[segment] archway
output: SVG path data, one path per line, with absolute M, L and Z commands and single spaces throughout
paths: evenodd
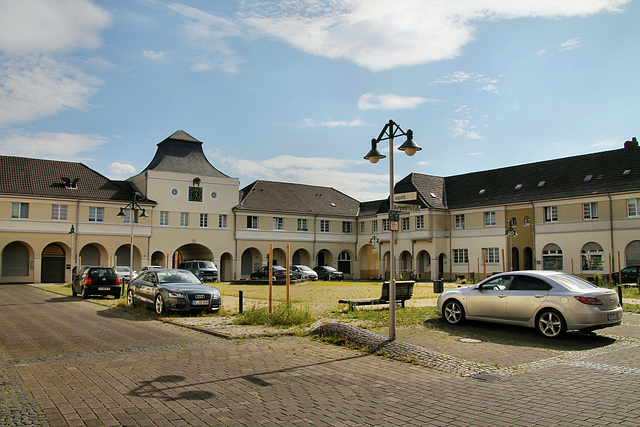
M 53 243 L 46 246 L 42 252 L 41 269 L 41 283 L 65 283 L 65 274 L 66 254 L 64 249 L 58 244 Z
M 219 266 L 219 281 L 231 281 L 233 278 L 233 256 L 227 252 L 222 254 L 220 259 Z
M 80 262 L 81 266 L 96 266 L 107 265 L 107 263 L 101 261 L 103 257 L 106 258 L 106 250 L 102 247 L 92 243 L 84 246 L 79 252 Z M 127 261 L 126 265 L 128 265 L 128 261 Z M 128 255 L 126 259 L 128 259 Z
M 516 247 L 512 247 L 511 252 L 511 271 L 517 271 L 519 270 L 520 260 L 520 253 L 518 248 Z
M 352 276 L 352 269 L 351 254 L 345 250 L 340 253 L 338 257 L 338 270 L 344 273 L 345 276 Z
M 417 273 L 419 278 L 425 280 L 431 280 L 431 257 L 428 251 L 423 250 L 418 253 L 417 258 L 417 263 L 418 269 Z
M 533 251 L 531 247 L 525 247 L 523 253 L 524 260 L 523 261 L 523 266 L 524 270 L 533 270 Z
M 271 265 L 277 265 L 285 267 L 286 265 L 286 254 L 285 250 L 278 248 L 273 248 L 272 252 L 273 254 L 273 264 Z
M 625 249 L 625 265 L 627 266 L 640 265 L 640 241 L 635 240 L 629 243 Z
M 199 244 L 195 243 L 191 243 L 180 246 L 174 253 L 174 257 L 177 255 L 178 264 L 182 262 L 194 260 L 215 261 L 213 253 L 206 246 Z
M 323 249 L 318 252 L 318 253 L 316 257 L 316 262 L 317 266 L 332 266 L 333 262 L 333 256 L 332 254 L 329 250 Z
M 257 271 L 261 266 L 262 256 L 261 252 L 257 249 L 252 247 L 253 248 L 248 248 L 242 253 L 241 258 L 241 269 L 240 273 L 242 278 L 248 278 L 252 272 Z
M 2 277 L 5 279 L 9 277 L 15 277 L 17 282 L 18 281 L 26 280 L 27 276 L 30 276 L 30 271 L 29 267 L 31 258 L 31 252 L 29 247 L 25 244 L 21 242 L 11 242 L 2 249 Z
M 377 279 L 382 276 L 380 270 L 378 252 L 374 246 L 370 244 L 365 244 L 361 249 L 358 257 L 360 261 L 360 278 L 370 278 Z
M 310 266 L 311 264 L 311 254 L 305 249 L 298 249 L 293 253 L 292 258 L 292 264 L 295 265 L 303 265 Z
M 410 274 L 413 269 L 413 261 L 411 253 L 408 251 L 402 251 L 399 258 L 398 273 L 402 279 L 406 280 L 410 278 Z
M 117 249 L 115 253 L 116 259 L 116 266 L 129 266 L 133 270 L 138 272 L 142 268 L 141 261 L 142 256 L 139 248 L 134 244 L 133 249 L 133 266 L 130 266 L 131 261 L 130 256 L 130 244 L 126 244 L 121 246 Z
M 166 262 L 166 255 L 163 253 L 159 251 L 154 251 L 151 257 L 151 265 L 165 267 L 167 267 Z
M 603 252 L 604 254 L 603 248 L 597 243 L 593 242 L 589 242 L 582 247 L 581 254 L 581 270 L 583 273 L 587 272 L 602 271 L 604 268 Z

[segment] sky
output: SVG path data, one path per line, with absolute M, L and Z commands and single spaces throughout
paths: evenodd
M 198 0 L 178 2 L 155 0 L 0 0 L 0 154 L 81 162 L 111 179 L 122 180 L 141 172 L 150 162 L 159 143 L 179 129 L 201 141 L 209 161 L 224 174 L 240 179 L 241 188 L 257 180 L 291 182 L 332 187 L 361 201 L 387 198 L 389 191 L 389 156 L 374 165 L 363 158 L 390 119 L 405 132 L 410 129 L 422 150 L 410 157 L 394 148 L 394 181 L 414 172 L 443 177 L 619 148 L 634 136 L 640 136 L 640 0 Z M 377 147 L 388 154 L 389 141 L 382 141 Z M 396 148 L 407 138 L 394 138 Z

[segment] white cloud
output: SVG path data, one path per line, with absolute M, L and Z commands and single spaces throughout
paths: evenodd
M 218 157 L 228 174 L 239 176 L 244 186 L 257 179 L 284 182 L 301 183 L 335 188 L 344 193 L 359 200 L 368 200 L 384 198 L 388 195 L 377 190 L 388 186 L 388 174 L 381 174 L 350 172 L 345 172 L 355 165 L 367 163 L 363 160 L 350 160 L 331 158 L 312 158 L 283 155 L 259 161 L 235 158 Z
M 356 119 L 349 121 L 328 120 L 320 121 L 308 118 L 304 119 L 304 126 L 311 127 L 354 127 L 368 126 L 370 125 L 360 119 Z
M 581 40 L 578 38 L 573 38 L 566 41 L 559 45 L 558 50 L 561 51 L 570 50 L 574 50 L 581 46 Z
M 238 23 L 228 19 L 222 18 L 182 4 L 174 3 L 166 6 L 171 10 L 179 15 L 184 22 L 180 36 L 194 61 L 191 67 L 193 71 L 203 72 L 218 69 L 231 73 L 238 72 L 238 66 L 243 60 L 239 54 L 229 46 L 225 38 L 234 37 L 240 37 L 244 35 Z
M 388 110 L 411 109 L 415 108 L 430 100 L 422 97 L 406 97 L 393 94 L 387 94 L 377 95 L 370 93 L 366 93 L 361 96 L 358 102 L 358 108 L 361 110 Z
M 95 150 L 106 143 L 106 138 L 98 135 L 58 133 L 52 133 L 44 132 L 33 136 L 16 134 L 8 136 L 0 141 L 0 153 L 8 155 L 70 161 L 85 161 L 92 160 L 80 155 L 81 153 Z
M 100 81 L 85 74 L 76 68 L 63 62 L 59 62 L 43 54 L 42 56 L 17 57 L 12 59 L 0 57 L 2 65 L 0 67 L 0 127 L 16 123 L 27 122 L 43 117 L 53 115 L 66 109 L 85 109 L 89 106 L 87 99 L 96 92 Z
M 115 180 L 116 179 L 127 178 L 135 174 L 136 168 L 132 165 L 128 163 L 114 162 L 110 164 L 109 163 L 108 168 L 109 172 Z
M 164 55 L 164 52 L 156 52 L 152 50 L 143 50 L 143 56 L 146 58 L 156 61 L 162 59 Z
M 463 136 L 468 139 L 483 139 L 481 135 L 477 131 L 476 125 L 472 124 L 469 119 L 454 119 L 452 129 L 453 133 L 453 137 Z
M 536 18 L 550 18 L 588 15 L 605 11 L 617 11 L 630 0 L 567 0 L 560 2 L 556 0 L 479 0 L 475 1 L 455 0 L 370 0 L 366 1 L 350 0 L 291 0 L 275 2 L 265 2 L 261 0 L 246 0 L 241 14 L 245 24 L 256 29 L 260 33 L 281 40 L 307 53 L 330 58 L 344 58 L 373 71 L 378 71 L 454 58 L 460 55 L 462 48 L 473 39 L 474 24 L 484 20 L 512 19 L 525 17 Z
M 455 71 L 455 72 L 445 76 L 431 83 L 435 85 L 445 85 L 468 82 L 474 82 L 479 86 L 478 90 L 498 93 L 498 87 L 499 79 L 487 77 L 479 73 L 473 72 Z
M 21 55 L 70 51 L 80 48 L 94 48 L 100 46 L 102 42 L 100 32 L 111 24 L 111 19 L 108 13 L 100 7 L 87 0 L 0 0 L 0 51 L 8 52 Z

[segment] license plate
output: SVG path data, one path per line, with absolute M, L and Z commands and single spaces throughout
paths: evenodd
M 101 291 L 109 291 L 112 289 L 109 287 L 99 287 L 98 290 Z
M 192 301 L 192 305 L 208 305 L 209 303 L 209 301 L 203 300 L 199 300 L 197 301 Z
M 615 313 L 611 314 L 608 314 L 608 320 L 620 320 L 621 318 L 621 313 Z

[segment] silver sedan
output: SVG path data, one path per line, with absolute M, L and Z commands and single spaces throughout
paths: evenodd
M 535 328 L 544 336 L 552 338 L 558 337 L 571 330 L 588 331 L 621 324 L 622 310 L 616 291 L 597 287 L 587 281 L 565 273 L 537 270 L 502 273 L 490 277 L 475 285 L 460 287 L 443 292 L 437 301 L 437 311 L 449 324 L 458 324 L 467 319 L 518 325 Z

